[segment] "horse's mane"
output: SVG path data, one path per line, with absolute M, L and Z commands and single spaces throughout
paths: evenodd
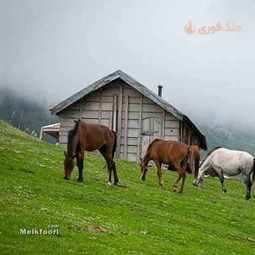
M 218 146 L 214 148 L 210 151 L 209 152 L 201 162 L 199 166 L 200 168 L 202 166 L 205 161 L 212 153 L 218 149 L 223 148 L 220 146 Z
M 67 153 L 69 157 L 72 157 L 73 155 L 73 142 L 76 132 L 77 132 L 80 121 L 80 120 L 76 121 L 75 120 L 75 125 L 73 129 L 68 132 L 67 150 Z

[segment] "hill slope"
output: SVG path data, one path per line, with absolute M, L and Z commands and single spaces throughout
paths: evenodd
M 106 185 L 106 172 L 103 159 L 98 156 L 88 155 L 86 161 L 85 184 L 76 183 L 76 171 L 71 181 L 64 181 L 62 170 L 63 153 L 61 148 L 47 144 L 27 135 L 3 122 L 0 122 L 0 246 L 1 254 L 135 254 L 254 254 L 255 248 L 255 201 L 244 201 L 244 187 L 236 182 L 227 182 L 228 193 L 222 195 L 217 179 L 207 179 L 203 189 L 193 188 L 191 184 L 192 178 L 188 178 L 183 194 L 176 194 L 169 191 L 170 186 L 177 175 L 173 172 L 164 172 L 165 188 L 161 191 L 158 187 L 155 170 L 149 171 L 147 183 L 141 183 L 138 178 L 138 165 L 122 161 L 116 162 L 121 182 L 128 187 L 110 187 Z M 59 228 L 59 236 L 41 235 L 20 235 L 20 229 L 35 229 Z

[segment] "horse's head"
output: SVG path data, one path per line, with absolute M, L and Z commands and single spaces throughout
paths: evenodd
M 197 186 L 197 187 L 202 185 L 203 181 L 203 180 L 202 176 L 198 176 L 197 178 L 193 180 L 193 186 Z
M 64 179 L 68 180 L 69 179 L 74 168 L 74 162 L 73 157 L 70 157 L 66 152 L 65 150 L 64 153 L 64 157 L 65 155 L 64 164 Z
M 148 169 L 148 165 L 146 161 L 144 159 L 140 158 L 140 161 L 139 161 L 141 173 L 140 179 L 143 181 L 145 181 L 146 173 Z

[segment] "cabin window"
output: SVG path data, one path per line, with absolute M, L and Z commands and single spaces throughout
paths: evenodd
M 143 135 L 153 135 L 158 134 L 158 136 L 161 132 L 161 119 L 156 117 L 149 117 L 151 118 L 147 118 L 143 119 L 142 132 Z

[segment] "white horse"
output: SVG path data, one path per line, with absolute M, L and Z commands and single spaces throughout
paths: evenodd
M 217 176 L 221 183 L 222 191 L 226 192 L 224 185 L 224 178 L 229 178 L 238 180 L 242 182 L 246 185 L 246 194 L 245 198 L 248 200 L 251 196 L 251 189 L 255 179 L 255 161 L 254 157 L 250 154 L 246 152 L 242 151 L 237 151 L 218 147 L 210 151 L 200 166 L 199 171 L 198 177 L 193 181 L 193 185 L 197 186 L 203 182 L 204 176 L 206 174 L 214 177 Z

